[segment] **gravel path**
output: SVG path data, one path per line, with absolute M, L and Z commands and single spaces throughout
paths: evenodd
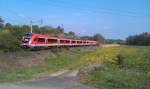
M 0 89 L 93 89 L 95 88 L 91 88 L 81 84 L 79 82 L 77 79 L 78 70 L 71 71 L 67 70 L 63 70 L 63 71 L 58 72 L 50 75 L 49 77 L 45 77 L 34 80 L 29 80 L 19 84 L 2 84 L 0 85 Z

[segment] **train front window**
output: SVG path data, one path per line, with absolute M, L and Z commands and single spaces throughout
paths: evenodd
M 23 38 L 23 42 L 25 43 L 29 42 L 29 41 L 31 37 L 25 36 Z
M 26 34 L 25 37 L 24 35 L 22 40 L 24 43 L 28 43 L 32 35 L 33 34 Z

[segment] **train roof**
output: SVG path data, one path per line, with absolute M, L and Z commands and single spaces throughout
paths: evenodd
M 60 39 L 66 40 L 70 40 L 70 38 L 65 37 L 61 36 L 57 36 L 47 35 L 34 33 L 29 33 L 35 36 L 39 36 L 44 37 L 55 39 L 59 39 L 62 40 Z
M 25 35 L 30 35 L 34 36 L 32 35 L 36 36 L 45 37 L 53 39 L 68 40 L 72 40 L 83 41 L 81 39 L 77 38 L 79 39 L 73 39 L 62 36 L 57 36 L 47 35 L 34 33 L 28 33 Z M 84 41 L 95 42 L 97 41 L 89 40 L 83 40 Z

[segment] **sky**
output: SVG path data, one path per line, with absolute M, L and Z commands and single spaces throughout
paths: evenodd
M 91 36 L 97 33 L 98 33 L 102 34 L 105 38 L 112 39 L 124 39 L 130 35 L 138 34 L 144 32 L 150 32 L 150 0 L 0 0 L 0 17 L 4 19 L 7 23 L 8 22 L 15 24 L 30 24 L 31 19 L 35 25 L 42 25 L 40 26 L 47 25 L 53 26 L 55 27 L 59 25 L 63 25 L 63 28 L 64 26 L 66 32 L 71 31 L 75 32 L 76 34 L 81 36 L 86 35 L 91 35 Z M 42 24 L 41 22 L 42 19 Z

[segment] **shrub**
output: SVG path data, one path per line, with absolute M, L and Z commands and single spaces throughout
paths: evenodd
M 123 66 L 124 62 L 124 58 L 123 55 L 119 54 L 115 57 L 117 58 L 116 61 L 117 65 L 122 66 Z
M 0 49 L 4 51 L 16 51 L 21 49 L 19 45 L 19 41 L 18 41 L 17 37 L 13 36 L 8 30 L 5 30 L 1 32 L 0 35 Z

